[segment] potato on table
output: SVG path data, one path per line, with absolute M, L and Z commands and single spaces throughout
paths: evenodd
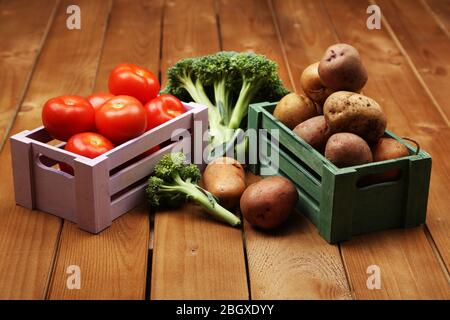
M 220 204 L 229 209 L 236 207 L 239 203 L 242 194 L 246 188 L 245 177 L 245 173 L 241 164 L 233 158 L 225 157 L 220 157 L 209 163 L 204 172 L 203 176 L 203 180 L 206 191 L 207 190 L 219 199 Z
M 282 224 L 293 210 L 298 200 L 298 193 L 293 183 L 287 178 L 276 176 L 263 179 L 249 186 L 242 195 L 240 202 L 241 211 L 244 217 L 251 225 L 264 229 L 272 229 Z

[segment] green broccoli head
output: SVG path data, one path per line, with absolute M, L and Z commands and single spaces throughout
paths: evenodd
M 267 101 L 276 101 L 288 93 L 278 75 L 278 66 L 275 62 L 262 55 L 250 52 L 239 53 L 230 51 L 223 51 L 211 55 L 181 60 L 168 70 L 168 79 L 167 86 L 163 92 L 172 94 L 185 101 L 193 101 L 208 106 L 209 124 L 211 129 L 223 133 L 224 141 L 212 135 L 213 143 L 224 143 L 229 138 L 228 129 L 235 129 L 240 127 L 247 114 L 248 106 L 252 103 Z
M 174 174 L 179 174 L 185 163 L 186 159 L 184 154 L 180 152 L 175 153 L 170 153 L 163 156 L 154 169 L 155 176 L 156 176 L 166 181 L 173 179 Z
M 195 58 L 187 58 L 179 61 L 174 65 L 168 69 L 167 74 L 168 81 L 174 86 L 182 86 L 186 83 L 187 79 L 191 79 L 192 81 L 196 81 L 196 76 L 195 63 L 194 65 Z
M 157 207 L 161 205 L 159 190 L 160 186 L 163 185 L 164 181 L 162 179 L 155 176 L 151 176 L 148 180 L 148 183 L 146 189 L 147 198 L 149 203 L 151 207 Z
M 264 56 L 250 52 L 245 52 L 234 56 L 231 59 L 231 67 L 236 70 L 240 70 L 239 71 L 242 77 L 243 81 L 256 84 L 257 85 L 260 81 L 264 82 L 262 83 L 271 81 L 274 75 L 278 78 L 277 71 L 277 64 Z
M 233 226 L 240 225 L 240 219 L 224 208 L 220 206 L 212 194 L 198 186 L 197 183 L 200 178 L 200 172 L 197 166 L 193 164 L 185 164 L 186 158 L 182 152 L 168 154 L 163 156 L 154 169 L 154 175 L 149 178 L 146 190 L 147 199 L 151 207 L 156 208 L 160 207 L 175 208 L 179 206 L 184 202 L 188 200 L 192 201 L 202 206 L 208 212 L 219 219 L 228 223 Z
M 166 207 L 177 207 L 182 202 L 186 201 L 186 195 L 183 191 L 186 187 L 186 183 L 196 183 L 200 178 L 200 172 L 197 166 L 193 164 L 185 164 L 186 158 L 184 154 L 179 152 L 164 155 L 155 167 L 154 170 L 154 175 L 149 178 L 146 190 L 147 197 L 149 202 L 152 207 L 157 207 L 161 206 Z
M 236 75 L 235 71 L 231 65 L 231 58 L 239 54 L 231 51 L 222 51 L 215 54 L 205 56 L 197 58 L 194 63 L 195 64 L 195 68 L 200 79 L 204 85 L 209 85 L 213 86 L 219 81 L 225 81 L 227 86 L 231 86 L 233 79 Z

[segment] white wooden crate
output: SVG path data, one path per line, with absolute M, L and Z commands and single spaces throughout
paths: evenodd
M 183 103 L 187 111 L 184 114 L 125 143 L 94 159 L 90 159 L 64 150 L 64 142 L 57 145 L 48 144 L 52 139 L 43 127 L 19 133 L 10 138 L 16 203 L 26 208 L 40 210 L 74 222 L 82 229 L 93 233 L 97 233 L 110 226 L 113 220 L 145 201 L 145 188 L 147 180 L 155 165 L 163 155 L 181 147 L 189 160 L 203 166 L 202 155 L 207 143 L 203 138 L 204 134 L 208 127 L 208 107 L 193 103 Z M 171 141 L 173 132 L 178 129 L 187 129 L 191 133 L 191 139 L 181 139 L 177 141 Z M 57 162 L 65 162 L 74 168 L 74 175 L 68 174 L 54 167 Z M 164 142 L 165 146 L 155 153 L 138 160 L 136 158 L 148 150 Z

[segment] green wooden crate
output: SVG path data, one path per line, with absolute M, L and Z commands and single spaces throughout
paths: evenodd
M 415 156 L 416 149 L 405 143 L 412 155 L 397 159 L 344 168 L 338 168 L 278 120 L 271 115 L 277 103 L 257 103 L 249 106 L 248 127 L 254 129 L 266 129 L 269 134 L 273 129 L 278 129 L 278 147 L 271 142 L 274 137 L 258 136 L 258 148 L 267 148 L 266 156 L 258 150 L 258 163 L 248 166 L 256 174 L 261 174 L 263 167 L 265 171 L 264 175 L 283 175 L 291 179 L 296 185 L 299 195 L 298 210 L 309 218 L 324 238 L 331 243 L 350 239 L 354 235 L 393 228 L 403 228 L 417 226 L 425 222 L 431 170 L 431 157 L 422 150 Z M 382 173 L 393 168 L 402 170 L 399 180 L 363 187 L 357 187 L 358 181 L 369 174 Z M 279 156 L 278 171 L 267 162 L 272 152 L 278 152 Z M 386 130 L 385 135 L 396 139 L 403 143 L 401 139 Z

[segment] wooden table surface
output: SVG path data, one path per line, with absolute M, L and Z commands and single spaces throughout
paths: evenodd
M 193 1 L 171 0 L 0 0 L 0 164 L 0 299 L 396 299 L 450 299 L 449 269 L 450 265 L 450 98 L 450 0 L 322 0 L 197 0 Z M 79 230 L 74 224 L 48 214 L 15 206 L 8 136 L 41 125 L 41 107 L 49 97 L 67 93 L 86 95 L 98 90 L 106 90 L 108 73 L 117 63 L 130 62 L 145 66 L 159 74 L 164 84 L 165 70 L 179 59 L 224 50 L 253 50 L 279 62 L 281 78 L 291 90 L 300 90 L 300 73 L 307 65 L 318 60 L 327 47 L 335 42 L 347 42 L 358 48 L 368 70 L 369 80 L 363 91 L 383 105 L 389 120 L 388 128 L 399 135 L 413 137 L 433 156 L 433 169 L 426 225 L 408 230 L 394 230 L 359 236 L 337 245 L 329 245 L 319 236 L 315 227 L 300 215 L 293 215 L 286 226 L 274 234 L 262 233 L 245 224 L 242 229 L 234 229 L 207 218 L 192 205 L 178 211 L 150 213 L 143 207 L 137 208 L 113 222 L 110 228 L 96 236 Z M 383 19 L 381 30 L 368 30 L 366 8 L 371 4 L 380 5 Z M 67 6 L 77 4 L 81 9 L 81 30 L 67 30 Z M 69 290 L 67 286 L 70 265 L 80 266 L 82 288 Z M 372 265 L 380 267 L 381 289 L 369 289 L 367 283 Z

